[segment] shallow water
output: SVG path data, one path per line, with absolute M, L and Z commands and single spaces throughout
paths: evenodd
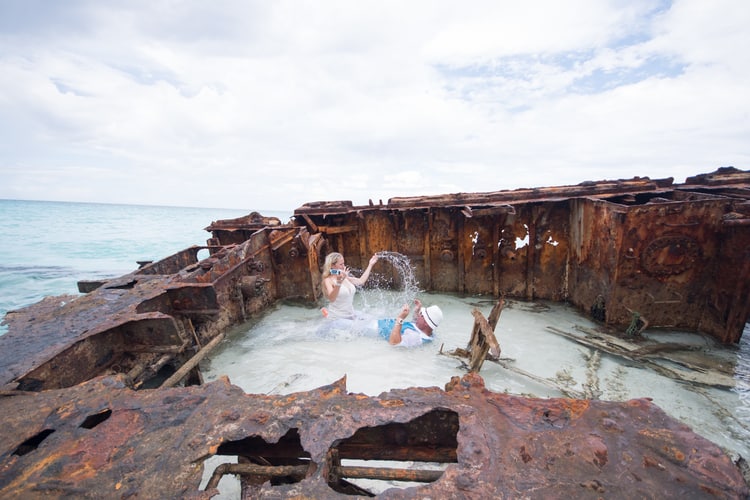
M 410 349 L 391 346 L 383 339 L 359 336 L 344 331 L 332 336 L 322 336 L 318 333 L 325 320 L 318 309 L 290 304 L 279 304 L 257 320 L 234 330 L 225 343 L 217 349 L 203 369 L 207 381 L 226 375 L 246 392 L 260 394 L 286 394 L 315 389 L 346 376 L 348 391 L 374 396 L 394 388 L 443 386 L 455 375 L 461 376 L 467 372 L 460 360 L 440 353 L 466 347 L 473 327 L 472 309 L 476 307 L 487 317 L 496 301 L 489 298 L 464 298 L 443 294 L 419 294 L 424 305 L 437 304 L 444 310 L 444 319 L 432 343 Z M 748 380 L 750 353 L 750 333 L 746 331 L 740 349 L 724 347 L 704 336 L 682 332 L 646 331 L 643 335 L 663 341 L 691 343 L 737 364 L 734 391 L 683 383 L 661 375 L 650 369 L 602 353 L 594 378 L 587 374 L 587 361 L 592 353 L 589 349 L 552 332 L 553 328 L 580 335 L 579 327 L 594 329 L 597 325 L 566 304 L 507 301 L 494 332 L 502 349 L 501 360 L 514 367 L 551 381 L 572 392 L 595 394 L 602 400 L 623 401 L 647 396 L 667 413 L 726 450 L 733 459 L 750 456 L 750 387 Z M 497 392 L 546 398 L 565 397 L 564 393 L 506 369 L 498 363 L 485 362 L 480 372 L 488 389 Z M 386 292 L 379 290 L 364 290 L 357 293 L 355 304 L 359 311 L 377 317 L 393 317 L 405 297 L 404 292 Z M 236 488 L 227 476 L 225 488 Z

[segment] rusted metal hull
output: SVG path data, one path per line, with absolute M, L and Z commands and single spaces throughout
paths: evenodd
M 384 249 L 408 255 L 421 286 L 428 290 L 568 302 L 609 325 L 623 327 L 630 323 L 634 312 L 648 319 L 650 326 L 705 332 L 725 343 L 737 343 L 750 316 L 750 172 L 728 169 L 689 178 L 685 184 L 673 184 L 672 179 L 652 180 L 643 177 L 630 180 L 590 182 L 572 186 L 392 199 L 385 205 L 352 207 L 350 202 L 309 203 L 295 211 L 296 219 L 311 231 L 327 234 L 330 248 L 344 253 L 354 266 L 365 263 L 373 253 Z
M 5 498 L 36 496 L 151 497 L 209 497 L 196 489 L 203 458 L 215 454 L 240 455 L 246 490 L 274 497 L 318 498 L 358 491 L 347 477 L 409 478 L 427 485 L 383 495 L 387 497 L 515 498 L 533 492 L 534 497 L 703 495 L 742 499 L 748 491 L 736 467 L 715 447 L 641 399 L 627 403 L 513 398 L 484 391 L 477 377 L 454 382 L 448 392 L 433 388 L 396 391 L 375 398 L 346 394 L 342 382 L 310 393 L 273 397 L 247 395 L 223 382 L 203 386 L 197 363 L 233 327 L 284 298 L 315 304 L 320 296 L 320 264 L 328 251 L 344 252 L 350 265 L 363 267 L 373 253 L 391 250 L 408 256 L 422 288 L 430 291 L 566 301 L 610 326 L 625 327 L 637 313 L 653 326 L 702 331 L 726 343 L 738 342 L 750 314 L 750 172 L 724 169 L 674 185 L 671 180 L 636 179 L 585 183 L 573 186 L 396 199 L 355 208 L 350 202 L 316 202 L 299 207 L 288 225 L 256 214 L 210 224 L 207 246 L 190 248 L 115 279 L 80 285 L 89 293 L 79 297 L 52 297 L 6 316 L 8 333 L 0 337 L 0 437 L 0 494 Z M 445 472 L 361 468 L 341 462 L 352 458 L 449 463 Z M 210 257 L 198 260 L 201 249 L 209 249 Z
M 420 481 L 394 487 L 380 496 L 390 498 L 746 498 L 749 491 L 739 471 L 719 448 L 688 429 L 643 398 L 625 403 L 560 399 L 531 399 L 488 392 L 479 376 L 472 374 L 448 384 L 447 391 L 437 388 L 396 389 L 373 398 L 346 392 L 345 380 L 313 391 L 283 396 L 250 395 L 222 380 L 202 386 L 136 392 L 125 387 L 122 378 L 101 378 L 70 389 L 0 398 L 0 411 L 5 416 L 0 431 L 0 497 L 7 498 L 68 497 L 107 498 L 210 498 L 217 490 L 199 490 L 204 460 L 213 454 L 238 456 L 248 472 L 243 478 L 247 498 L 338 498 L 354 492 L 349 480 L 364 475 Z M 380 460 L 380 467 L 352 467 L 344 462 L 350 459 Z M 424 463 L 443 464 L 436 472 Z

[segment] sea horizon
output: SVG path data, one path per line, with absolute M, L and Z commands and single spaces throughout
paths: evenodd
M 78 281 L 114 278 L 136 270 L 138 261 L 160 260 L 194 245 L 204 246 L 212 234 L 205 229 L 214 221 L 241 217 L 256 211 L 267 217 L 277 217 L 285 224 L 294 212 L 285 211 L 213 208 L 70 201 L 0 199 L 0 231 L 4 243 L 0 248 L 0 336 L 8 330 L 2 323 L 7 312 L 29 306 L 49 296 L 78 295 Z
M 258 212 L 265 216 L 265 212 L 288 212 L 291 216 L 296 208 L 286 208 L 282 209 L 274 208 L 266 208 L 262 209 L 250 208 L 215 207 L 203 206 L 187 206 L 162 204 L 140 203 L 109 202 L 99 201 L 82 201 L 60 200 L 35 199 L 13 198 L 0 198 L 0 201 L 21 202 L 46 203 L 63 203 L 78 204 L 97 205 L 128 206 L 162 208 L 189 209 L 222 210 L 246 210 L 248 214 L 252 212 Z

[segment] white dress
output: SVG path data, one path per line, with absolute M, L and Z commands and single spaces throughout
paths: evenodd
M 356 286 L 347 279 L 343 281 L 339 290 L 337 298 L 332 302 L 329 303 L 328 310 L 328 317 L 332 319 L 354 319 L 355 317 L 353 302 L 356 291 Z

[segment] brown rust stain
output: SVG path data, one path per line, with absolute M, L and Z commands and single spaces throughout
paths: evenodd
M 347 473 L 330 461 L 336 456 L 370 459 L 443 462 L 449 466 L 437 479 L 434 473 L 409 471 L 409 476 L 429 478 L 423 486 L 401 490 L 402 498 L 451 497 L 459 493 L 478 498 L 523 496 L 530 488 L 544 496 L 549 494 L 575 496 L 594 473 L 610 495 L 657 496 L 679 494 L 688 498 L 703 488 L 713 488 L 727 498 L 741 498 L 749 492 L 738 469 L 720 449 L 644 400 L 636 404 L 591 401 L 584 405 L 565 399 L 533 399 L 487 392 L 479 375 L 470 374 L 452 383 L 450 392 L 428 387 L 393 390 L 376 398 L 331 391 L 330 386 L 289 396 L 250 396 L 223 381 L 198 386 L 152 391 L 132 391 L 116 378 L 97 379 L 69 389 L 0 398 L 0 412 L 7 416 L 20 411 L 25 417 L 9 417 L 0 430 L 0 468 L 0 496 L 26 496 L 54 484 L 60 497 L 85 490 L 89 495 L 107 497 L 114 491 L 165 498 L 186 497 L 208 498 L 213 492 L 199 492 L 202 459 L 222 451 L 248 458 L 262 457 L 267 466 L 305 466 L 306 476 L 297 478 L 300 490 L 263 482 L 258 497 L 294 498 L 303 490 L 311 498 L 330 497 L 333 488 L 345 487 L 328 472 Z M 30 409 L 41 407 L 51 408 L 70 397 L 76 401 L 76 408 L 43 425 L 55 429 L 37 448 L 21 456 L 11 453 L 28 426 L 39 429 L 44 421 Z M 111 409 L 111 416 L 91 429 L 80 428 L 86 417 L 100 414 L 103 408 Z M 609 433 L 602 416 L 618 422 L 621 432 Z M 690 460 L 682 460 L 679 449 L 691 449 Z M 544 417 L 539 408 L 557 409 Z M 382 474 L 369 468 L 356 473 Z
M 588 410 L 590 406 L 590 400 L 564 399 L 563 403 L 566 407 L 569 413 L 571 419 L 578 419 Z

